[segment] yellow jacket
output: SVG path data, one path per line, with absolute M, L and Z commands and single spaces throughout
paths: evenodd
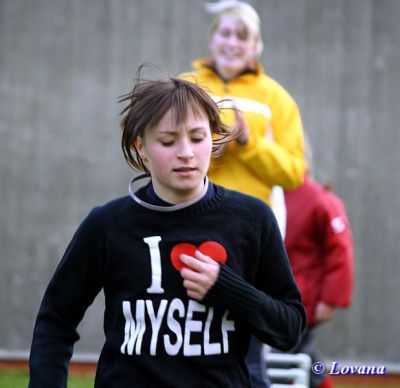
M 247 122 L 250 132 L 249 142 L 245 145 L 240 145 L 233 141 L 228 144 L 222 156 L 212 159 L 208 175 L 211 181 L 231 189 L 252 195 L 270 204 L 271 186 L 278 185 L 285 189 L 294 189 L 302 183 L 305 170 L 303 130 L 299 110 L 295 101 L 283 87 L 273 79 L 266 75 L 260 64 L 256 65 L 255 71 L 245 73 L 225 83 L 206 63 L 210 63 L 210 58 L 202 58 L 193 62 L 194 71 L 182 74 L 180 77 L 199 84 L 205 88 L 213 97 L 217 101 L 224 99 L 230 99 L 237 108 L 242 111 Z M 229 125 L 233 124 L 234 116 L 232 109 L 222 109 L 223 121 Z

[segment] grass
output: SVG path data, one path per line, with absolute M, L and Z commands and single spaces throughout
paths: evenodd
M 0 388 L 27 388 L 28 385 L 29 375 L 27 371 L 17 371 L 7 370 L 0 368 Z M 75 375 L 70 375 L 68 381 L 68 388 L 92 388 L 94 384 L 94 377 L 83 377 Z
M 29 376 L 27 371 L 18 371 L 6 370 L 0 367 L 0 388 L 27 388 Z M 68 388 L 92 388 L 94 384 L 94 377 L 84 377 L 72 374 L 69 377 Z M 335 388 L 362 388 L 362 385 L 335 384 Z M 395 388 L 395 385 L 369 385 L 368 383 L 368 388 Z

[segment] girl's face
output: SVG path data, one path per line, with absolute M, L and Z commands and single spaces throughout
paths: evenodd
M 217 69 L 222 76 L 227 79 L 233 78 L 247 67 L 255 57 L 256 51 L 256 44 L 255 39 L 250 36 L 243 23 L 234 15 L 227 14 L 221 16 L 219 23 L 215 29 L 211 34 L 209 44 L 210 49 L 215 61 Z
M 209 120 L 204 111 L 200 110 L 195 114 L 190 108 L 186 120 L 175 126 L 170 109 L 156 127 L 150 128 L 146 131 L 144 138 L 137 138 L 136 148 L 145 161 L 150 172 L 154 189 L 157 195 L 162 199 L 173 204 L 184 202 L 200 194 L 204 186 L 204 180 L 209 166 L 212 148 L 212 139 Z

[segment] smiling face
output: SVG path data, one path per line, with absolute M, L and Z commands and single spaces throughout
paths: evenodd
M 189 108 L 186 116 L 181 123 L 176 123 L 174 112 L 170 109 L 155 127 L 147 129 L 144 138 L 137 138 L 136 147 L 141 156 L 145 161 L 150 172 L 154 189 L 157 195 L 162 199 L 173 204 L 184 202 L 200 194 L 204 186 L 204 180 L 209 166 L 212 148 L 212 139 L 209 120 L 205 112 L 200 108 L 194 110 Z
M 210 38 L 209 47 L 214 58 L 217 70 L 226 80 L 234 77 L 246 68 L 254 59 L 256 55 L 256 40 L 250 33 L 244 24 L 236 14 L 223 14 L 220 18 L 218 23 L 211 33 Z

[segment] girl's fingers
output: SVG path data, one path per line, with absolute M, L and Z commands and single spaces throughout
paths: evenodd
M 213 285 L 218 277 L 219 269 L 219 264 L 214 260 L 198 251 L 196 251 L 194 257 L 184 254 L 180 255 L 180 259 L 185 266 L 181 269 L 180 273 L 183 279 L 183 286 L 186 288 L 188 296 L 197 300 L 202 300 L 208 291 Z
M 199 301 L 203 299 L 206 294 L 208 290 L 209 289 L 200 283 L 196 282 L 186 279 L 184 279 L 183 284 L 187 291 L 187 295 L 191 298 Z
M 201 291 L 201 288 L 198 283 L 192 281 L 187 279 L 185 279 L 183 283 L 184 287 L 188 290 L 199 292 Z
M 199 251 L 197 251 L 199 250 L 195 251 L 195 257 L 199 260 L 205 263 L 215 263 L 215 261 L 211 258 L 210 257 L 205 255 Z
M 185 254 L 181 254 L 180 257 L 181 262 L 193 270 L 200 272 L 202 269 L 202 261 L 195 258 L 191 256 Z
M 189 268 L 183 268 L 180 273 L 181 273 L 181 275 L 184 279 L 189 280 L 193 282 L 198 282 L 196 283 L 203 281 L 204 275 L 201 273 L 193 270 Z
M 195 257 L 190 256 L 185 254 L 181 254 L 180 256 L 180 260 L 186 265 L 195 270 L 200 271 L 204 268 L 204 263 L 207 264 L 217 264 L 214 260 L 198 251 L 195 252 Z

